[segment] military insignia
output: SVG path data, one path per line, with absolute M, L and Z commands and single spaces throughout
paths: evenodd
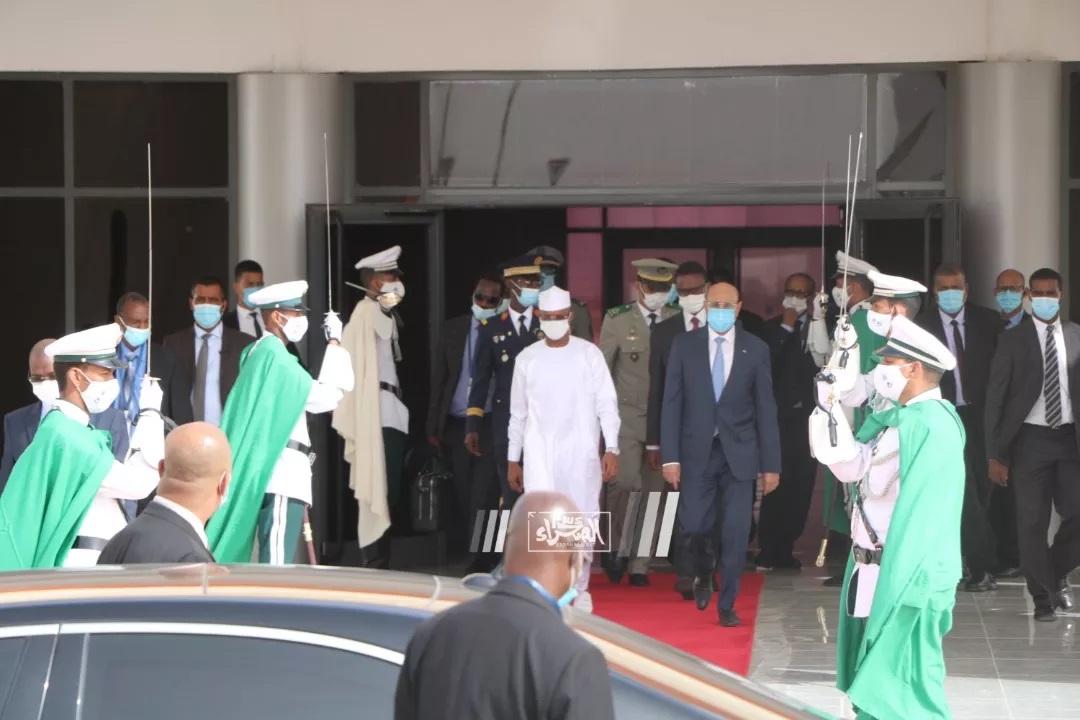
M 638 361 L 639 357 L 639 353 L 633 351 L 630 355 L 630 359 L 634 362 Z
M 499 315 L 500 319 L 505 320 L 509 318 L 509 312 L 507 311 L 503 311 L 503 312 L 500 316 Z
M 637 338 L 636 329 L 632 328 L 631 329 L 627 338 L 627 340 L 632 342 L 637 340 Z
M 497 335 L 493 336 L 493 342 L 498 343 L 503 339 L 503 336 L 502 336 Z
M 624 304 L 626 305 L 619 306 L 612 308 L 607 311 L 607 316 L 613 318 L 618 316 L 627 312 L 632 308 L 631 304 Z
M 542 330 L 537 329 L 535 332 L 535 336 L 539 339 L 543 340 L 546 337 Z
M 488 323 L 487 319 L 482 319 L 479 321 L 482 326 L 484 326 Z
M 509 358 L 508 354 L 505 351 L 501 357 L 502 362 L 508 362 Z

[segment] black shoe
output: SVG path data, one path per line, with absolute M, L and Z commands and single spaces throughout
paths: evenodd
M 983 573 L 981 580 L 969 580 L 963 584 L 962 589 L 966 592 L 985 592 L 997 589 L 997 584 L 993 577 L 988 573 Z
M 830 576 L 823 582 L 823 586 L 828 587 L 842 587 L 844 579 L 842 575 L 840 576 Z
M 636 587 L 645 587 L 650 585 L 647 575 L 643 573 L 630 573 L 628 580 L 628 585 Z
M 741 625 L 741 620 L 733 609 L 727 610 L 720 609 L 719 614 L 719 624 L 724 627 L 737 627 Z
M 1067 577 L 1062 577 L 1059 582 L 1058 590 L 1055 594 L 1055 598 L 1057 607 L 1064 611 L 1069 611 L 1073 609 L 1075 603 L 1072 589 L 1068 581 Z
M 693 584 L 693 579 L 689 577 L 679 577 L 676 581 L 674 588 L 682 597 L 684 601 L 691 601 L 694 599 Z
M 1055 612 L 1053 608 L 1048 606 L 1037 606 L 1034 610 L 1034 620 L 1038 622 L 1052 622 L 1056 620 Z
M 608 559 L 604 564 L 604 570 L 612 584 L 619 584 L 625 573 L 625 567 L 621 559 L 620 558 Z
M 713 594 L 712 578 L 708 576 L 696 576 L 693 582 L 693 594 L 698 610 L 706 610 Z

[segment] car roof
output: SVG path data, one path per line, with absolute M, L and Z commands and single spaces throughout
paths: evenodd
M 376 605 L 435 613 L 474 598 L 484 592 L 457 579 L 424 574 L 337 567 L 199 564 L 191 565 L 68 568 L 0 573 L 0 608 L 46 603 L 84 603 L 88 601 L 174 599 L 206 597 L 255 601 L 318 602 L 362 606 Z M 672 647 L 598 617 L 570 609 L 568 623 L 601 649 L 615 671 L 706 709 L 721 707 L 738 718 L 815 718 L 823 715 L 798 705 L 786 697 Z

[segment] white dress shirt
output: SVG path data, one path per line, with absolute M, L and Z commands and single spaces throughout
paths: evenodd
M 1073 423 L 1074 419 L 1069 390 L 1066 349 L 1060 317 L 1051 324 L 1054 328 L 1054 337 L 1056 349 L 1061 400 L 1061 424 Z M 1034 425 L 1047 426 L 1045 388 L 1045 371 L 1043 387 L 1025 422 Z M 1032 315 L 1032 321 L 1036 329 L 1040 354 L 1045 369 L 1046 349 L 1046 336 L 1048 324 Z
M 718 333 L 710 327 L 709 332 L 709 362 L 710 372 L 716 360 L 717 344 L 716 340 L 722 337 L 724 341 L 721 345 L 723 354 L 723 361 L 724 365 L 723 369 L 725 387 L 730 376 L 734 355 L 734 347 L 736 330 L 734 325 L 728 332 L 722 335 Z
M 237 306 L 237 317 L 239 330 L 244 333 L 254 337 L 259 336 L 266 333 L 265 325 L 260 311 L 256 309 L 250 309 L 242 306 Z M 256 332 L 256 324 L 261 332 Z
M 519 318 L 523 316 L 525 317 L 525 327 L 527 331 L 531 327 L 533 315 L 533 307 L 530 306 L 526 308 L 523 313 L 519 313 L 512 308 L 509 309 L 510 317 L 515 331 L 520 337 L 520 323 Z
M 222 348 L 223 326 L 220 322 L 212 330 L 208 331 L 195 324 L 194 329 L 195 367 L 197 367 L 202 346 L 203 336 L 209 334 L 207 347 L 208 351 L 204 404 L 205 418 L 195 418 L 216 425 L 220 425 L 222 409 L 220 382 L 220 365 Z M 194 386 L 193 388 L 192 402 L 194 408 Z
M 205 532 L 205 527 L 198 517 L 193 514 L 190 510 L 178 504 L 159 495 L 156 495 L 152 502 L 160 505 L 170 510 L 190 525 L 202 542 L 205 547 L 209 549 L 208 539 Z
M 966 308 L 962 308 L 954 318 L 938 308 L 948 348 L 953 357 L 957 357 L 952 322 L 956 320 L 965 351 L 967 345 L 965 323 L 965 316 Z M 959 363 L 953 371 L 956 387 L 956 399 L 955 406 L 960 407 L 966 405 L 961 378 L 961 369 Z

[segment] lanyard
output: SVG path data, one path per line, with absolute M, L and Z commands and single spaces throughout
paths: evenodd
M 562 616 L 562 611 L 557 602 L 547 590 L 534 579 L 526 576 L 518 575 L 508 575 L 504 578 L 514 580 L 530 586 L 546 600 L 560 617 Z

